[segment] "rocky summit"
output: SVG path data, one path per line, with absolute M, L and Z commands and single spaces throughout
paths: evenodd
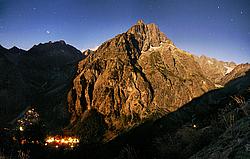
M 73 82 L 73 86 L 68 95 L 69 110 L 72 115 L 71 120 L 72 131 L 76 125 L 81 125 L 85 120 L 85 114 L 92 110 L 99 112 L 103 117 L 109 133 L 105 134 L 106 139 L 110 139 L 119 133 L 127 129 L 148 119 L 155 119 L 170 112 L 174 111 L 184 104 L 210 90 L 215 88 L 214 84 L 204 75 L 199 64 L 195 60 L 194 56 L 176 47 L 170 39 L 163 33 L 159 29 L 155 24 L 146 24 L 141 19 L 126 32 L 118 35 L 102 44 L 97 50 L 92 52 L 84 59 L 79 63 L 78 68 L 77 75 Z

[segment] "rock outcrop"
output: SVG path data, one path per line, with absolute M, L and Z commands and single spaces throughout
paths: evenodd
M 167 113 L 175 110 L 192 99 L 214 88 L 213 83 L 208 80 L 202 73 L 201 68 L 192 55 L 177 48 L 174 45 L 159 29 L 155 24 L 146 24 L 140 20 L 125 33 L 120 34 L 104 43 L 95 51 L 89 54 L 87 58 L 81 61 L 78 66 L 78 74 L 74 80 L 74 84 L 68 95 L 69 109 L 72 115 L 71 124 L 79 123 L 79 121 L 84 121 L 84 113 L 94 109 L 103 115 L 109 131 L 113 133 L 110 138 L 122 131 L 144 121 L 145 119 L 158 117 Z

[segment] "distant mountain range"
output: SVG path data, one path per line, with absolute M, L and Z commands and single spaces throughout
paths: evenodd
M 0 63 L 1 74 L 0 81 L 1 79 L 0 100 L 1 105 L 0 114 L 1 122 L 10 122 L 13 117 L 30 105 L 38 107 L 45 116 L 45 119 L 49 122 L 55 122 L 57 125 L 64 121 L 60 119 L 70 115 L 69 114 L 67 108 L 67 93 L 72 85 L 72 81 L 77 70 L 77 63 L 85 57 L 81 52 L 63 41 L 53 43 L 49 42 L 50 43 L 36 45 L 27 51 L 22 50 L 15 47 L 8 50 L 2 47 L 0 49 L 1 62 Z
M 224 104 L 222 98 L 228 98 L 240 92 L 245 92 L 250 85 L 249 76 L 250 64 L 237 64 L 233 62 L 225 62 L 204 56 L 199 57 L 178 48 L 174 44 L 154 23 L 146 24 L 141 19 L 126 32 L 118 35 L 102 44 L 95 51 L 89 50 L 82 52 L 62 41 L 48 43 L 36 45 L 27 51 L 16 48 L 6 49 L 0 46 L 0 121 L 3 126 L 9 123 L 21 112 L 27 107 L 31 105 L 35 106 L 46 124 L 48 132 L 64 131 L 79 135 L 83 144 L 104 143 L 109 145 L 121 138 L 129 138 L 128 131 L 132 134 L 149 123 L 155 125 L 148 130 L 152 134 L 156 133 L 151 128 L 161 131 L 173 131 L 172 137 L 177 137 L 176 133 L 186 124 L 192 121 L 195 113 L 199 121 L 204 113 L 207 117 L 211 105 Z M 181 152 L 179 158 L 186 158 L 192 156 L 191 152 Z M 173 122 L 169 116 L 173 112 L 181 112 Z M 161 135 L 150 136 L 153 141 Z M 216 96 L 210 96 L 209 92 L 215 92 Z M 157 149 L 158 154 L 162 154 L 163 150 Z M 237 83 L 237 79 L 240 79 L 241 86 Z M 218 88 L 225 90 L 219 92 Z M 244 98 L 250 97 L 244 94 Z M 170 146 L 178 146 L 177 143 Z M 158 158 L 167 157 L 163 155 Z M 199 152 L 195 148 L 194 152 Z M 172 129 L 170 124 L 174 125 Z

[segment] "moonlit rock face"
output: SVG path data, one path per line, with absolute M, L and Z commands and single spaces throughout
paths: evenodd
M 159 47 L 161 42 L 164 42 L 168 40 L 168 39 L 165 34 L 160 31 L 157 25 L 153 24 L 154 23 L 149 24 L 145 24 L 142 20 L 139 20 L 136 25 L 135 25 L 128 30 L 127 33 L 127 34 L 131 34 L 139 38 L 144 41 L 142 47 L 141 43 L 138 44 L 140 48 L 141 47 L 142 51 L 146 51 L 151 47 L 149 46 L 155 47 Z
M 163 34 L 155 24 L 146 24 L 141 20 L 126 32 L 118 35 L 114 38 L 103 43 L 94 53 L 90 53 L 86 58 L 79 63 L 76 77 L 73 82 L 73 86 L 68 95 L 69 108 L 72 115 L 71 123 L 79 123 L 84 124 L 86 114 L 92 110 L 96 110 L 103 115 L 108 130 L 115 134 L 119 133 L 125 129 L 130 128 L 136 124 L 142 122 L 148 118 L 153 114 L 164 114 L 175 110 L 195 97 L 196 97 L 216 87 L 211 82 L 204 77 L 200 68 L 193 56 L 175 47 L 171 41 Z M 73 129 L 77 128 L 79 124 L 76 124 Z

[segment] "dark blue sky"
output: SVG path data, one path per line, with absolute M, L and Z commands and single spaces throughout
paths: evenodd
M 164 33 L 180 48 L 198 55 L 204 54 L 211 57 L 215 57 L 221 60 L 240 62 L 250 62 L 250 0 L 122 0 L 27 0 L 0 0 L 0 44 L 8 48 L 15 46 L 25 49 L 29 49 L 35 44 L 63 39 L 63 40 L 81 50 L 89 48 L 94 48 L 103 42 L 115 36 L 116 34 L 124 32 L 139 19 L 143 19 L 147 23 L 155 22 Z

